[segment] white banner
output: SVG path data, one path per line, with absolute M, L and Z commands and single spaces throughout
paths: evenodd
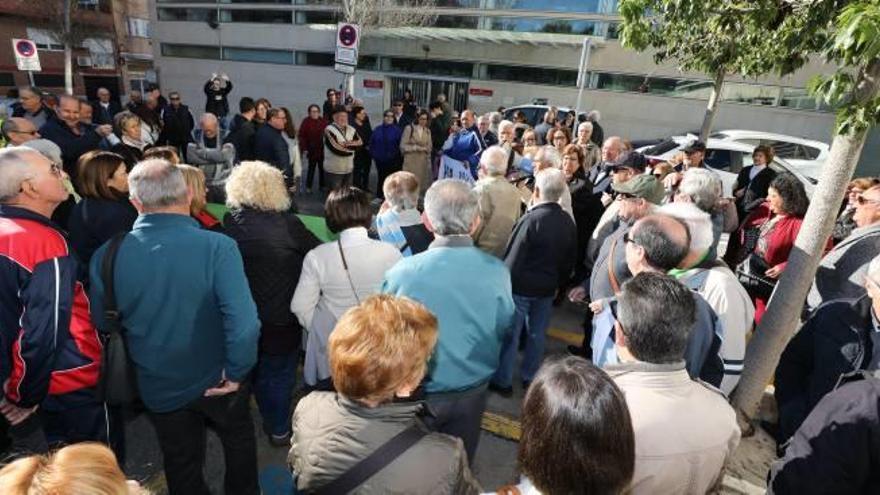
M 438 180 L 443 179 L 457 179 L 473 185 L 474 181 L 471 173 L 470 168 L 468 163 L 456 160 L 444 155 L 441 158 L 440 168 L 438 174 Z

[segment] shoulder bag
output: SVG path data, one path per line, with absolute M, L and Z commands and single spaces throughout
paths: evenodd
M 103 305 L 103 325 L 102 332 L 103 348 L 98 386 L 98 395 L 100 400 L 112 406 L 132 405 L 140 401 L 140 396 L 135 374 L 130 359 L 125 336 L 125 330 L 121 322 L 121 316 L 116 305 L 114 279 L 114 271 L 117 254 L 126 234 L 122 233 L 112 238 L 102 259 L 101 276 L 104 290 Z
M 338 247 L 342 261 L 343 266 L 345 271 L 351 288 L 354 296 L 359 306 L 360 300 L 357 292 L 352 280 L 346 259 L 341 245 L 341 241 L 337 240 Z

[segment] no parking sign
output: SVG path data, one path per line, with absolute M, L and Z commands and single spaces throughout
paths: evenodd
M 38 52 L 36 45 L 32 40 L 24 39 L 12 39 L 13 48 L 15 55 L 18 70 L 23 71 L 41 71 L 41 67 Z
M 337 71 L 352 74 L 358 61 L 358 49 L 360 37 L 360 32 L 358 24 L 346 23 L 339 23 L 337 29 L 335 63 L 335 67 Z

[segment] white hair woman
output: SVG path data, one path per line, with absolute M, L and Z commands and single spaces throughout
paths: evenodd
M 247 161 L 234 168 L 226 184 L 226 203 L 230 210 L 224 220 L 226 234 L 236 240 L 241 253 L 252 296 L 256 303 L 262 325 L 258 360 L 254 375 L 254 392 L 263 422 L 263 429 L 272 444 L 279 446 L 288 445 L 290 436 L 290 407 L 296 374 L 302 328 L 294 315 L 290 312 L 289 304 L 299 281 L 305 255 L 321 243 L 290 210 L 291 204 L 282 172 L 269 164 L 257 161 Z
M 420 184 L 417 177 L 413 173 L 406 171 L 400 171 L 392 174 L 386 179 L 383 185 L 383 190 L 385 201 L 375 220 L 375 228 L 380 240 L 392 244 L 406 257 L 425 251 L 433 240 L 433 235 L 423 223 L 420 212 L 417 208 L 420 189 Z
M 598 146 L 592 141 L 592 137 L 594 126 L 590 121 L 580 122 L 577 128 L 576 138 L 574 144 L 578 145 L 583 151 L 585 156 L 584 167 L 585 172 L 588 172 L 593 166 L 601 161 L 601 152 Z

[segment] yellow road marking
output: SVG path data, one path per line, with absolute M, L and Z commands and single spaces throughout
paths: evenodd
M 519 421 L 515 419 L 496 413 L 488 412 L 484 412 L 481 423 L 482 429 L 488 432 L 508 440 L 519 441 L 521 434 L 521 426 Z
M 583 334 L 580 332 L 575 332 L 567 331 L 556 328 L 550 328 L 547 332 L 548 336 L 555 339 L 560 340 L 566 343 L 571 345 L 580 346 L 582 342 L 583 338 Z

